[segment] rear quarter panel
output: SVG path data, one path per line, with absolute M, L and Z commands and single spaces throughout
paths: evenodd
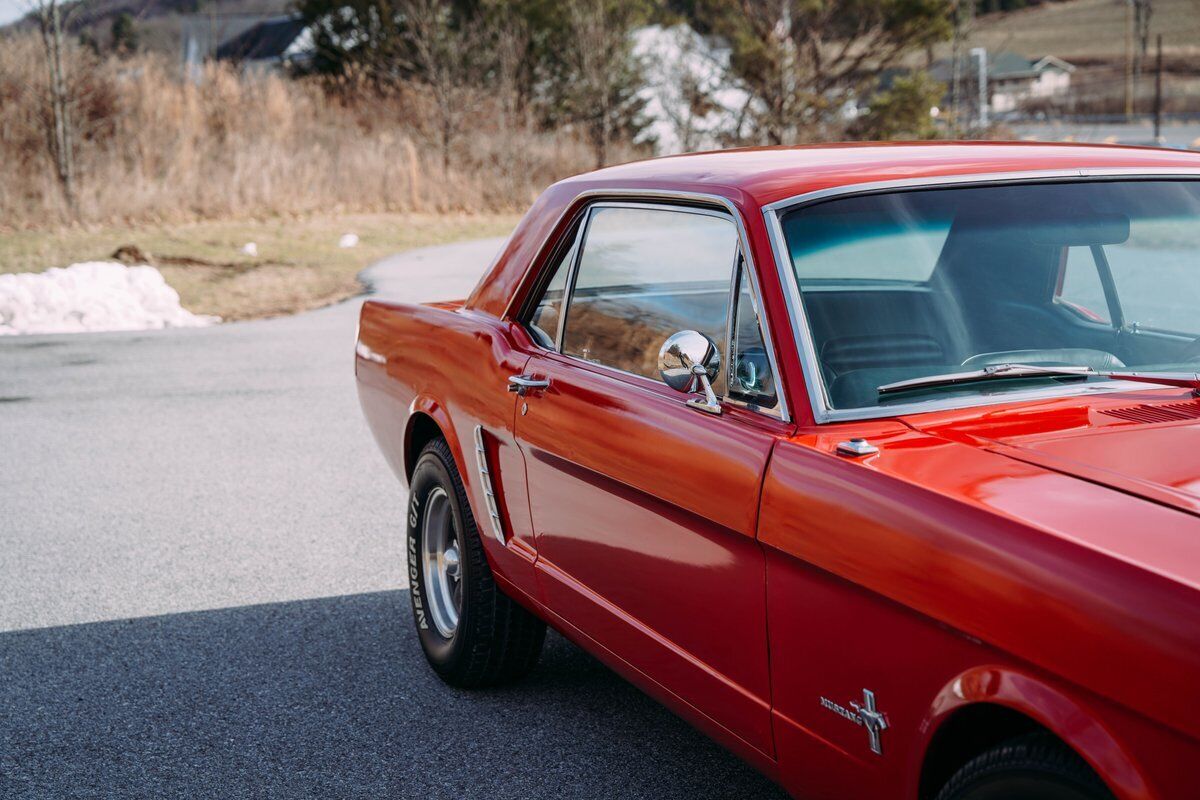
M 528 604 L 533 604 L 533 545 L 523 459 L 512 437 L 516 396 L 507 392 L 507 378 L 522 371 L 527 358 L 516 349 L 514 337 L 524 333 L 490 315 L 451 305 L 403 305 L 368 300 L 362 307 L 356 353 L 356 374 L 362 410 L 387 462 L 404 484 L 413 465 L 408 461 L 414 414 L 426 414 L 438 424 L 453 453 L 493 570 L 500 582 Z M 475 454 L 474 433 L 476 425 L 484 428 L 489 461 L 509 542 L 507 548 L 492 538 Z M 397 520 L 398 542 L 402 540 L 405 522 Z

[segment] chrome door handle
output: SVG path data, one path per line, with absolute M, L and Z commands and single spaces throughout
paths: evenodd
M 511 376 L 508 380 L 508 391 L 523 396 L 530 390 L 548 388 L 552 382 L 547 378 L 534 378 L 526 375 Z

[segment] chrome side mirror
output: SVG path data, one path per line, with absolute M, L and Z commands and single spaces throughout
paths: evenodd
M 684 330 L 671 335 L 660 349 L 658 359 L 660 376 L 669 387 L 683 393 L 703 392 L 704 399 L 689 399 L 687 405 L 710 414 L 721 414 L 722 408 L 712 388 L 711 382 L 720 372 L 720 354 L 715 342 L 704 334 L 693 330 Z

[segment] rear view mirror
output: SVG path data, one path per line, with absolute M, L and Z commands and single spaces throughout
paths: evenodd
M 1058 247 L 1123 244 L 1130 236 L 1130 219 L 1126 215 L 1089 213 L 1076 215 L 1070 214 L 1065 215 L 1053 214 L 1029 221 L 1026 225 L 1027 235 L 1034 244 Z

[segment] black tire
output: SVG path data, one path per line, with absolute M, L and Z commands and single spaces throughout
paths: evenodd
M 411 479 L 407 523 L 407 549 L 410 589 L 414 618 L 422 648 L 430 665 L 445 682 L 456 687 L 471 688 L 498 685 L 524 677 L 536 664 L 544 642 L 546 627 L 544 623 L 502 593 L 496 586 L 464 488 L 447 443 L 441 438 L 429 442 L 420 454 Z M 443 635 L 430 617 L 430 607 L 421 559 L 423 523 L 429 499 L 440 491 L 449 497 L 449 510 L 461 560 L 459 584 L 462 599 L 457 624 L 449 637 Z
M 1081 757 L 1051 734 L 1035 733 L 1015 738 L 971 760 L 954 775 L 936 796 L 936 800 L 1112 800 L 1112 794 Z

